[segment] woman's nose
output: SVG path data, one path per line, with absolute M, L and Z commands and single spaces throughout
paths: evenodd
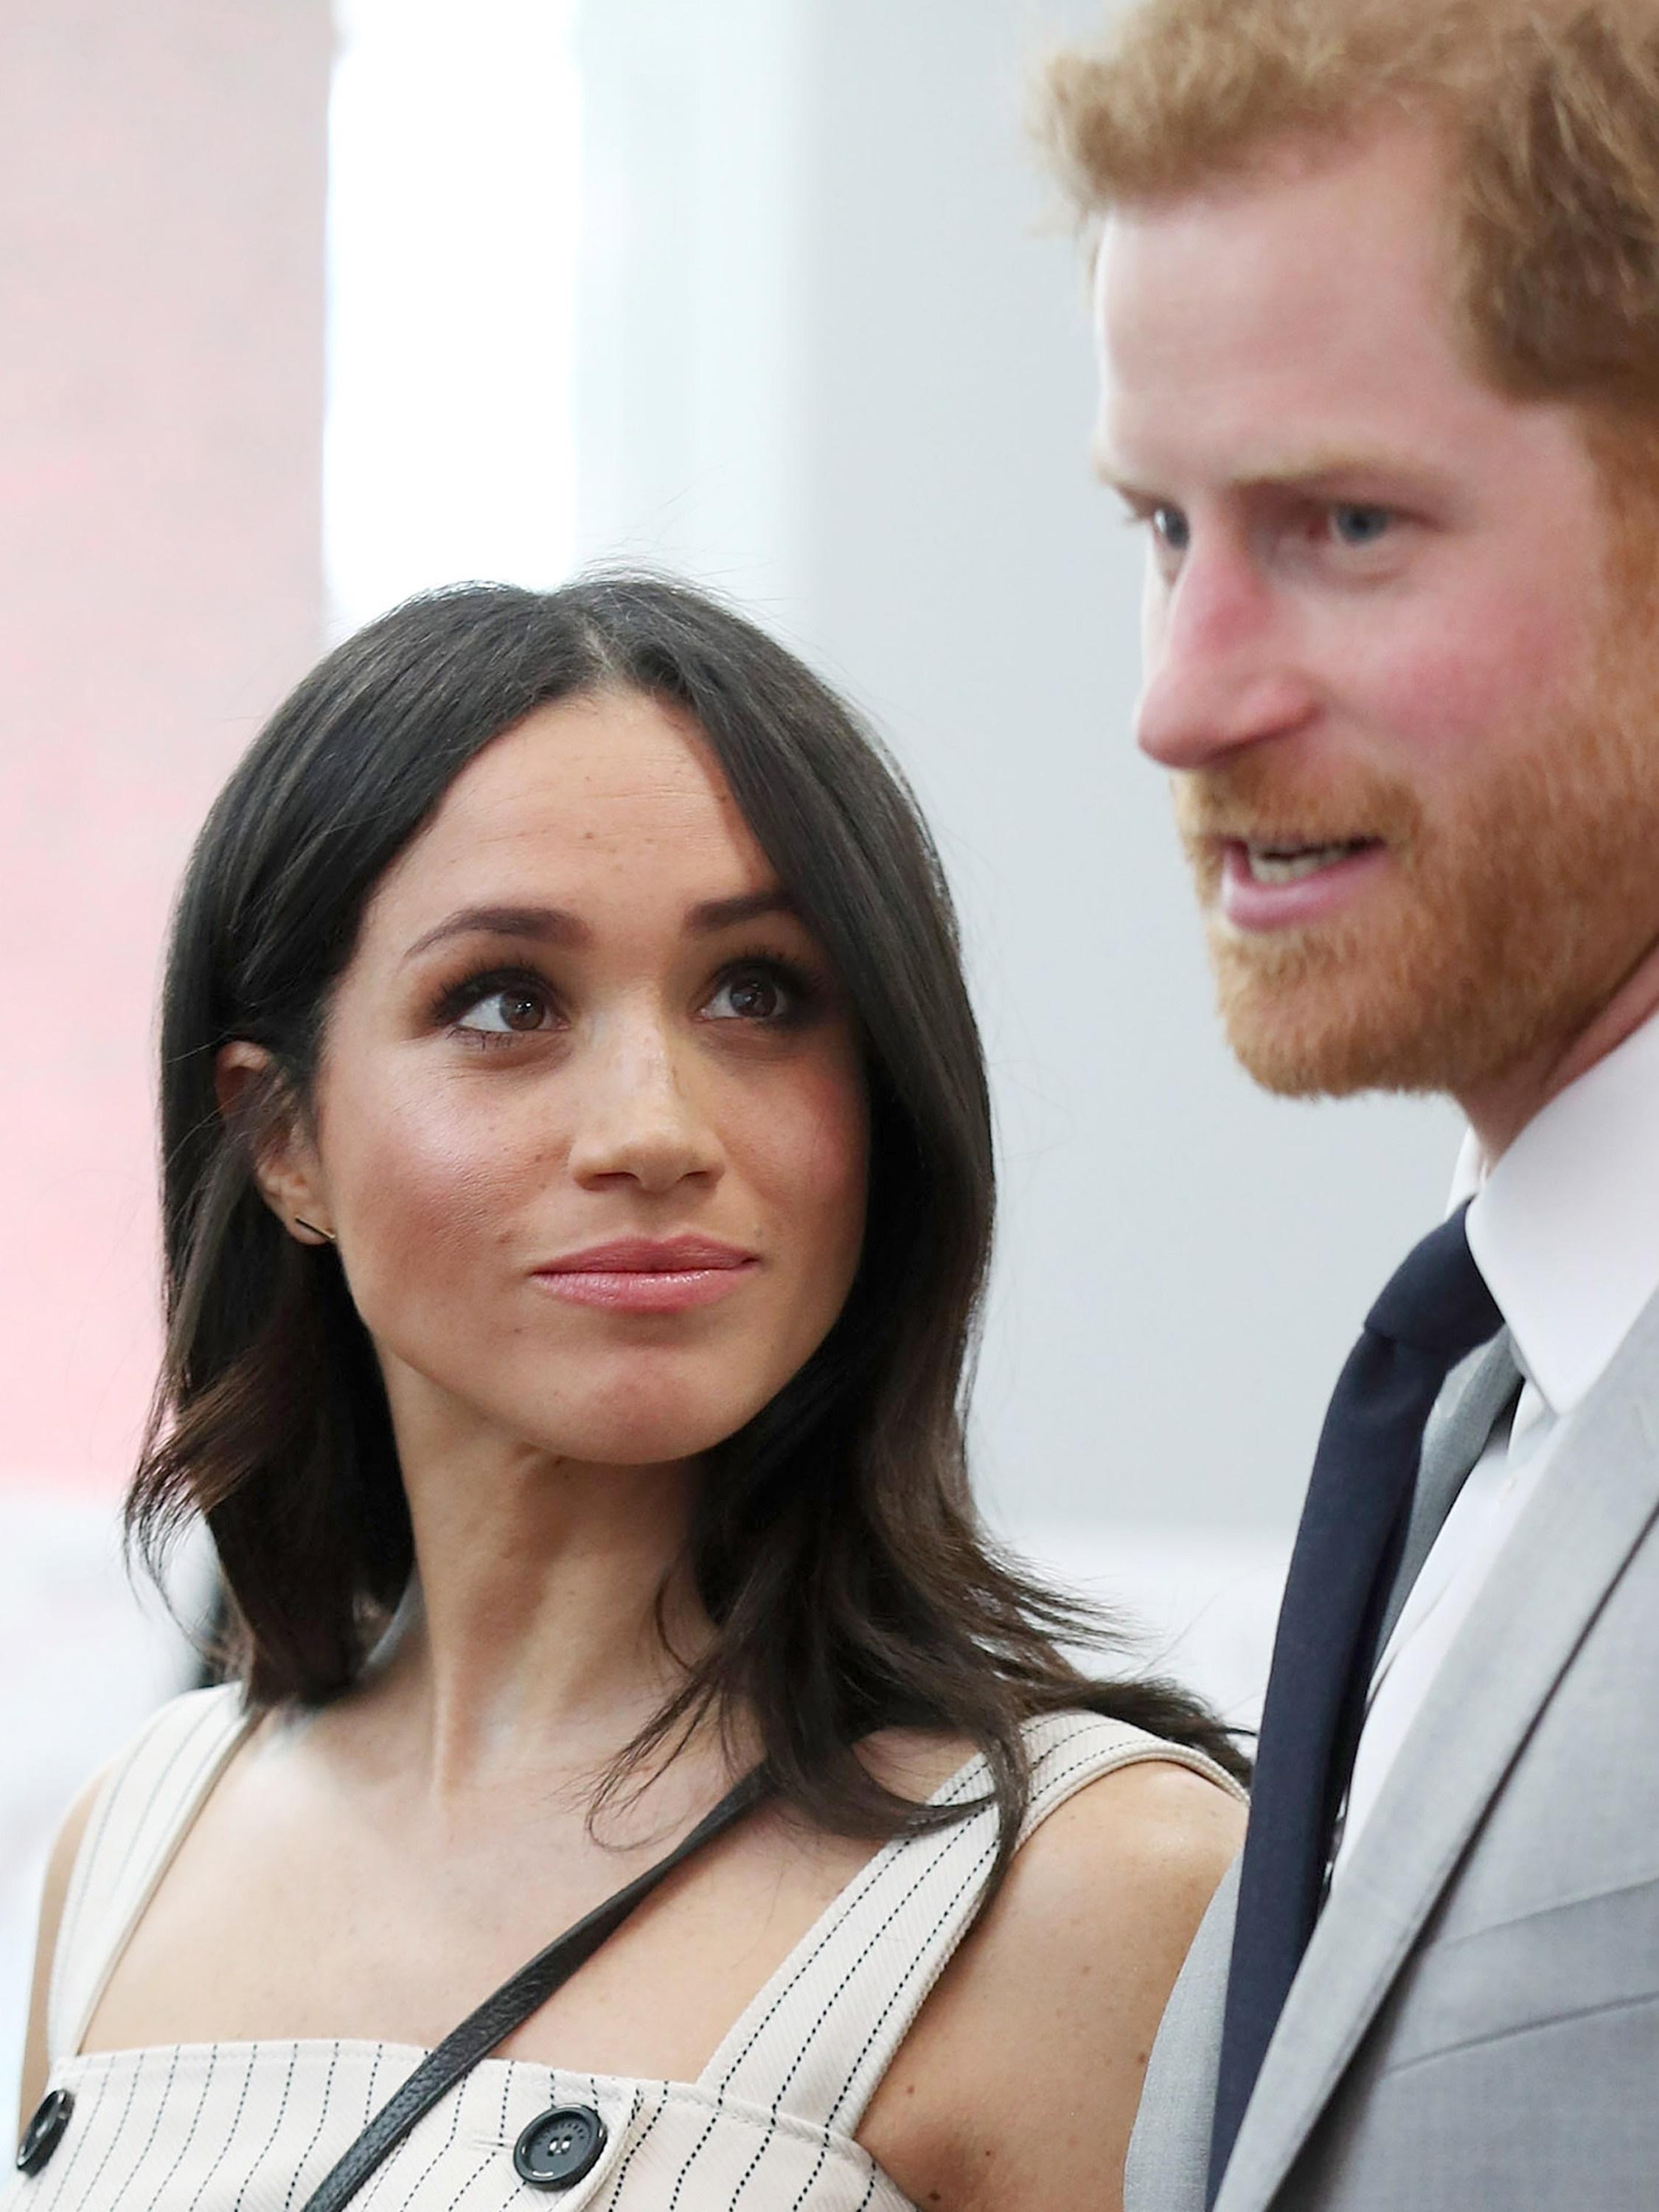
M 684 1052 L 653 1018 L 606 1024 L 585 1058 L 579 1120 L 570 1150 L 570 1170 L 578 1182 L 590 1186 L 621 1177 L 654 1194 L 666 1193 L 688 1178 L 717 1178 L 723 1158 L 717 1133 L 684 1060 Z
M 1200 770 L 1230 751 L 1298 728 L 1313 709 L 1315 692 L 1294 656 L 1288 616 L 1270 581 L 1257 574 L 1245 548 L 1194 542 L 1171 585 L 1153 584 L 1146 610 L 1144 684 L 1136 718 L 1136 742 L 1149 757 L 1171 770 Z

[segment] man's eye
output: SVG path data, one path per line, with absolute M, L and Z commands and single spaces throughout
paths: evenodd
M 1164 548 L 1173 553 L 1182 553 L 1189 548 L 1191 532 L 1188 520 L 1180 510 L 1170 506 L 1158 506 L 1151 510 L 1148 519 L 1154 536 Z
M 544 995 L 534 988 L 522 984 L 492 990 L 477 1000 L 461 1014 L 457 1025 L 463 1029 L 490 1035 L 529 1034 L 547 1026 L 551 1013 Z
M 750 969 L 736 972 L 724 980 L 704 1009 L 706 1014 L 715 1020 L 777 1021 L 792 1011 L 793 999 L 781 978 L 766 969 Z
M 1343 503 L 1331 508 L 1331 526 L 1334 535 L 1346 546 L 1361 549 L 1376 544 L 1391 528 L 1395 518 L 1389 510 L 1380 507 Z

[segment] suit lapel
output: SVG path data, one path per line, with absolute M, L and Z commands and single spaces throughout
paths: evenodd
M 1216 2204 L 1216 2212 L 1259 2212 L 1269 2204 L 1369 2026 L 1528 1733 L 1634 1548 L 1659 1510 L 1659 1299 L 1649 1306 L 1600 1385 L 1580 1408 L 1445 1659 L 1316 1930 L 1267 2051 Z

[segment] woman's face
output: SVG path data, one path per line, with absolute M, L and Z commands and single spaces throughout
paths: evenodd
M 610 692 L 538 708 L 476 758 L 379 885 L 328 1015 L 308 1140 L 294 1163 L 315 1185 L 289 1191 L 285 1207 L 333 1231 L 354 1300 L 377 1347 L 400 1432 L 413 1419 L 441 1436 L 486 1428 L 567 1459 L 633 1466 L 685 1460 L 732 1434 L 781 1389 L 824 1338 L 848 1293 L 862 1241 L 866 1176 L 866 1105 L 854 1024 L 835 975 L 760 849 L 690 718 L 645 696 Z

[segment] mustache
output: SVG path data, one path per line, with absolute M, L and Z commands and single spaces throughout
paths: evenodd
M 1285 762 L 1246 753 L 1201 769 L 1177 771 L 1170 780 L 1177 827 L 1188 849 L 1194 852 L 1232 841 L 1265 845 L 1314 846 L 1375 841 L 1402 848 L 1418 843 L 1423 825 L 1422 803 L 1405 782 L 1357 764 L 1322 769 L 1316 774 Z

